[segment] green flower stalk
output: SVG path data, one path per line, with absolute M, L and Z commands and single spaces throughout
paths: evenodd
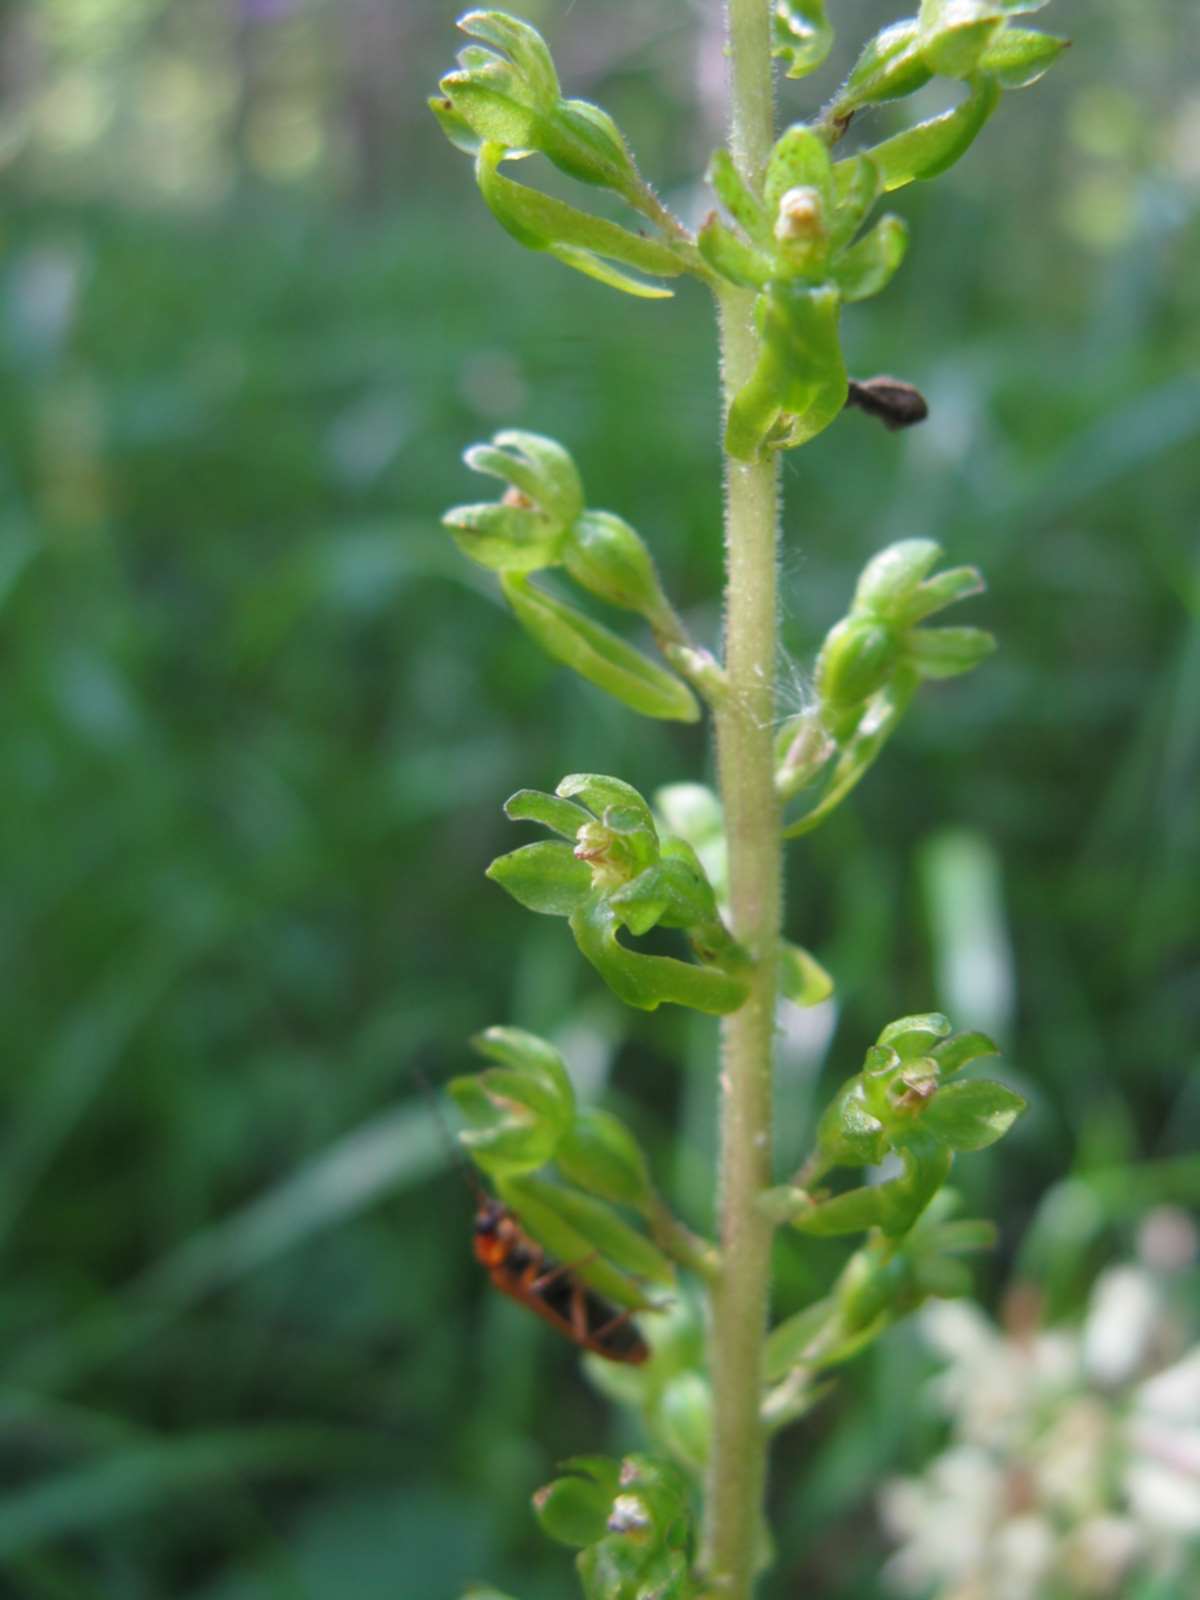
M 931 1011 L 889 1023 L 811 1131 L 812 1153 L 789 1183 L 773 1167 L 772 1054 L 778 1004 L 816 1005 L 832 993 L 835 977 L 783 933 L 783 844 L 820 826 L 868 773 L 923 683 L 970 672 L 995 646 L 976 625 L 928 625 L 937 612 L 983 591 L 974 566 L 937 567 L 942 553 L 931 539 L 908 539 L 875 555 L 815 659 L 813 703 L 781 724 L 776 703 L 779 453 L 812 442 L 853 405 L 895 430 L 925 419 L 923 398 L 900 379 L 851 379 L 841 351 L 842 311 L 884 290 L 905 259 L 907 224 L 880 201 L 960 160 L 1009 91 L 1036 82 L 1066 42 L 1018 24 L 1044 0 L 931 0 L 866 43 L 846 80 L 809 119 L 775 130 L 772 63 L 797 80 L 822 67 L 834 41 L 827 0 L 728 0 L 729 142 L 708 163 L 714 206 L 694 236 L 644 179 L 624 134 L 602 108 L 565 96 L 549 48 L 530 24 L 496 11 L 470 11 L 458 23 L 469 42 L 429 103 L 451 141 L 470 155 L 482 199 L 516 243 L 621 292 L 654 301 L 693 277 L 713 294 L 722 355 L 725 489 L 724 635 L 719 652 L 689 635 L 652 556 L 652 541 L 617 512 L 592 506 L 567 447 L 541 434 L 508 429 L 466 451 L 467 466 L 504 484 L 498 498 L 449 510 L 444 524 L 464 555 L 492 572 L 519 625 L 554 660 L 633 712 L 658 720 L 713 719 L 720 793 L 678 782 L 649 799 L 625 779 L 593 772 L 565 776 L 553 793 L 522 788 L 504 804 L 511 821 L 543 830 L 488 866 L 488 876 L 528 911 L 563 919 L 579 952 L 618 999 L 637 1010 L 679 1004 L 721 1019 L 716 1238 L 704 1238 L 673 1214 L 632 1131 L 604 1108 L 579 1105 L 567 1064 L 548 1042 L 514 1028 L 490 1028 L 475 1044 L 491 1064 L 450 1084 L 465 1123 L 461 1141 L 526 1235 L 555 1262 L 538 1281 L 605 1297 L 620 1322 L 636 1315 L 647 1359 L 606 1361 L 603 1340 L 578 1338 L 598 1387 L 639 1414 L 651 1449 L 619 1461 L 579 1455 L 533 1501 L 544 1531 L 573 1550 L 584 1600 L 749 1600 L 771 1548 L 764 1513 L 768 1441 L 819 1403 L 836 1369 L 925 1300 L 969 1291 L 962 1254 L 991 1243 L 990 1223 L 954 1218 L 953 1164 L 1007 1133 L 1025 1103 L 1003 1083 L 970 1075 L 994 1044 Z M 794 1238 L 862 1236 L 827 1295 L 771 1326 L 770 1264 L 779 1231 Z M 902 101 L 938 78 L 951 84 L 948 109 L 845 155 L 838 148 L 848 128 L 877 105 Z M 582 205 L 546 193 L 508 175 L 512 163 L 539 155 L 584 189 Z M 586 193 L 604 188 L 631 213 L 623 222 L 592 213 Z M 887 1162 L 895 1169 L 876 1182 L 834 1177 Z M 638 943 L 656 929 L 677 952 Z

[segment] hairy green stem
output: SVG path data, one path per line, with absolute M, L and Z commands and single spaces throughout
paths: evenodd
M 749 1600 L 761 1547 L 767 1440 L 761 1414 L 772 1229 L 754 1202 L 771 1180 L 772 1063 L 781 906 L 780 814 L 773 769 L 778 471 L 774 460 L 750 464 L 725 459 L 726 511 L 725 666 L 728 690 L 716 713 L 718 767 L 728 840 L 733 933 L 755 961 L 751 993 L 745 1005 L 723 1021 L 721 1070 L 719 1204 L 722 1271 L 711 1293 L 711 1365 L 714 1400 L 714 1429 L 706 1498 L 702 1561 L 709 1592 L 722 1600 Z M 734 160 L 757 188 L 773 137 L 769 13 L 765 0 L 728 0 L 727 21 L 731 80 L 731 141 Z M 718 297 L 725 408 L 753 371 L 759 353 L 750 292 L 728 289 Z

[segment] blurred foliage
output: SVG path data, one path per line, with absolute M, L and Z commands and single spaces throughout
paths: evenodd
M 527 1496 L 578 1449 L 623 1449 L 567 1349 L 482 1286 L 468 1250 L 470 1203 L 413 1074 L 458 1071 L 468 1033 L 499 1020 L 552 1034 L 593 1096 L 635 1123 L 684 1215 L 707 1220 L 712 1026 L 670 1010 L 632 1018 L 602 993 L 566 941 L 483 881 L 482 866 L 510 843 L 499 802 L 576 769 L 624 772 L 645 791 L 702 768 L 700 734 L 644 727 L 537 654 L 437 523 L 471 489 L 457 452 L 497 426 L 549 429 L 568 443 L 603 504 L 637 521 L 696 637 L 713 640 L 719 559 L 714 358 L 704 296 L 634 305 L 521 253 L 483 212 L 422 102 L 450 52 L 453 8 L 398 0 L 14 0 L 0 14 L 0 143 L 9 162 L 0 257 L 0 597 L 6 704 L 0 730 L 7 1034 L 0 1196 L 4 1246 L 0 1554 L 5 1592 L 50 1600 L 337 1600 L 450 1595 L 481 1571 L 530 1600 L 562 1592 L 563 1567 L 538 1539 Z M 893 538 L 930 537 L 990 577 L 972 612 L 1002 643 L 980 674 L 930 693 L 844 815 L 792 852 L 791 929 L 837 976 L 840 1004 L 790 1020 L 782 1045 L 781 1174 L 802 1151 L 810 1106 L 852 1069 L 883 1018 L 934 1004 L 999 1036 L 1031 1107 L 1006 1150 L 964 1168 L 970 1210 L 1002 1218 L 997 1281 L 1036 1215 L 1026 1267 L 1068 1313 L 1150 1203 L 1200 1200 L 1197 937 L 1200 902 L 1200 589 L 1194 512 L 1200 493 L 1200 74 L 1190 0 L 1057 0 L 1052 25 L 1076 40 L 1048 90 L 1002 114 L 934 198 L 906 191 L 914 247 L 886 305 L 853 319 L 854 371 L 895 371 L 928 393 L 932 421 L 899 438 L 852 414 L 789 465 L 783 590 L 795 712 L 817 647 L 869 554 Z M 875 1595 L 869 1497 L 884 1467 L 919 1464 L 929 1436 L 908 1405 L 916 1345 L 902 1329 L 856 1370 L 777 1461 L 778 1594 Z M 694 217 L 706 201 L 687 187 L 718 138 L 721 71 L 715 4 L 529 3 L 572 87 L 614 111 L 671 200 Z M 824 1292 L 846 1254 L 837 1240 L 781 1244 L 780 1313 Z M 833 86 L 859 38 L 895 13 L 873 2 L 852 6 L 814 94 Z

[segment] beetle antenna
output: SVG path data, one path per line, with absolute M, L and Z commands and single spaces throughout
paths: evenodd
M 481 1206 L 488 1203 L 491 1198 L 479 1177 L 477 1170 L 464 1151 L 460 1140 L 455 1134 L 446 1116 L 441 1098 L 422 1069 L 413 1066 L 412 1075 L 426 1097 L 454 1165 L 475 1197 L 477 1204 Z

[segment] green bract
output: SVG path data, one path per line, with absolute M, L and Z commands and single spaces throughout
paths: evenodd
M 818 705 L 785 725 L 778 746 L 777 786 L 785 798 L 799 792 L 824 772 L 823 791 L 785 831 L 789 838 L 809 831 L 826 818 L 874 762 L 922 680 L 950 677 L 969 671 L 994 650 L 994 638 L 984 630 L 970 627 L 923 628 L 917 625 L 944 607 L 984 590 L 983 576 L 973 567 L 952 568 L 929 577 L 942 549 L 931 540 L 915 539 L 893 544 L 871 560 L 859 578 L 850 612 L 828 634 L 817 659 L 815 681 Z
M 725 927 L 714 890 L 694 849 L 684 838 L 660 834 L 648 804 L 635 789 L 614 778 L 584 773 L 563 779 L 555 796 L 520 790 L 504 808 L 513 819 L 538 821 L 571 840 L 527 845 L 492 862 L 487 874 L 529 909 L 567 917 L 578 947 L 619 997 L 636 1008 L 651 1010 L 666 1001 L 717 1014 L 737 1009 L 746 995 L 746 958 Z M 658 926 L 683 930 L 698 960 L 696 964 L 631 949 L 618 936 L 622 928 L 638 938 Z M 820 984 L 814 962 L 794 986 L 810 995 Z

